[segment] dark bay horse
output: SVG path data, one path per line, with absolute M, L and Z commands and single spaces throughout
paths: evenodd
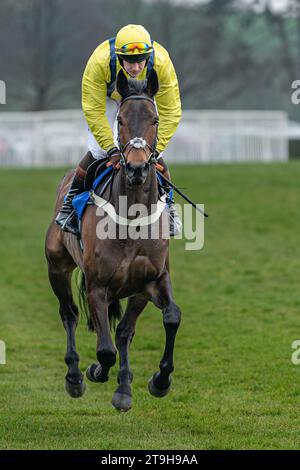
M 59 301 L 61 318 L 67 335 L 67 348 L 65 359 L 68 369 L 66 377 L 66 390 L 73 398 L 82 396 L 85 390 L 84 378 L 79 368 L 79 356 L 76 350 L 75 335 L 79 313 L 72 296 L 71 283 L 72 272 L 78 266 L 84 275 L 84 286 L 88 306 L 90 327 L 97 333 L 96 353 L 98 362 L 88 367 L 86 374 L 90 381 L 97 382 L 104 382 L 108 380 L 109 369 L 116 363 L 117 348 L 119 353 L 120 367 L 118 375 L 118 386 L 113 396 L 112 403 L 116 409 L 126 411 L 132 407 L 131 384 L 133 378 L 129 362 L 129 347 L 135 332 L 136 321 L 148 302 L 152 301 L 162 312 L 166 337 L 165 350 L 159 366 L 159 371 L 154 374 L 148 385 L 150 393 L 157 397 L 163 397 L 169 392 L 171 383 L 171 374 L 174 370 L 173 357 L 175 338 L 180 322 L 181 313 L 173 298 L 169 270 L 168 256 L 169 240 L 160 234 L 155 238 L 140 239 L 120 238 L 120 226 L 115 238 L 102 238 L 97 235 L 97 225 L 105 215 L 97 216 L 97 205 L 89 205 L 83 217 L 81 230 L 83 251 L 74 235 L 64 232 L 54 222 L 74 172 L 65 176 L 58 189 L 57 201 L 54 216 L 47 232 L 45 249 L 48 266 L 49 279 L 53 290 Z M 157 206 L 159 199 L 158 185 L 153 156 L 157 138 L 158 118 L 154 101 L 154 97 L 158 90 L 158 79 L 154 69 L 146 81 L 128 80 L 122 71 L 117 76 L 117 89 L 122 98 L 118 118 L 119 143 L 122 154 L 120 170 L 116 171 L 111 188 L 107 188 L 102 197 L 108 200 L 118 214 L 120 207 L 120 196 L 126 196 L 128 208 L 135 204 L 143 204 L 151 213 L 153 206 Z M 120 319 L 120 301 L 123 297 L 128 299 L 126 310 L 116 329 L 115 347 L 111 336 L 110 319 L 114 317 Z

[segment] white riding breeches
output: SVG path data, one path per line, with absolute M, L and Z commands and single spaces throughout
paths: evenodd
M 103 149 L 101 147 L 96 140 L 91 130 L 88 127 L 88 134 L 87 139 L 88 149 L 92 154 L 92 155 L 95 159 L 99 159 L 107 157 L 107 152 Z M 114 142 L 116 147 L 118 147 L 118 143 L 117 139 L 118 135 L 117 117 L 119 110 L 119 105 L 120 104 L 116 103 L 116 107 L 112 112 L 107 115 L 108 121 L 113 131 Z

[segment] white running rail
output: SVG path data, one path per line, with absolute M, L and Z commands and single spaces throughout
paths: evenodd
M 288 161 L 288 142 L 290 137 L 300 139 L 300 126 L 290 126 L 285 112 L 277 111 L 184 111 L 181 122 L 165 153 L 168 162 L 190 163 L 238 162 L 253 161 L 271 162 L 272 161 Z M 40 167 L 59 166 L 75 166 L 87 151 L 87 141 L 86 124 L 81 110 L 67 110 L 65 111 L 52 111 L 20 113 L 0 113 L 0 166 Z M 108 108 L 108 116 L 113 112 L 113 108 Z

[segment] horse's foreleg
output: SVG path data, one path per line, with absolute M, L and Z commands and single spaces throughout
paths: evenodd
M 54 292 L 60 303 L 60 314 L 67 336 L 67 349 L 65 357 L 65 361 L 68 367 L 65 384 L 66 390 L 71 397 L 76 398 L 81 397 L 84 393 L 85 389 L 85 385 L 82 374 L 79 368 L 79 356 L 76 350 L 75 338 L 75 334 L 78 321 L 78 309 L 73 300 L 71 288 L 71 279 L 72 271 L 65 272 L 57 269 L 53 264 L 49 263 L 49 279 Z
M 133 297 L 129 298 L 125 314 L 118 326 L 116 332 L 116 345 L 119 352 L 120 364 L 120 370 L 118 376 L 118 381 L 119 385 L 116 390 L 113 396 L 112 403 L 117 410 L 127 411 L 132 407 L 131 388 L 130 384 L 134 378 L 130 369 L 129 354 L 129 347 L 135 333 L 135 326 L 138 317 L 144 309 L 148 301 L 149 298 L 139 295 Z
M 162 309 L 163 317 L 163 321 L 166 337 L 165 350 L 160 365 L 160 371 L 154 374 L 152 378 L 149 382 L 149 390 L 151 394 L 157 397 L 162 397 L 168 394 L 171 384 L 171 374 L 174 369 L 173 357 L 175 340 L 177 331 L 180 324 L 181 312 L 179 308 L 175 303 L 173 299 L 172 291 L 169 273 L 166 270 L 150 289 L 152 296 L 152 300 L 158 308 Z
M 106 382 L 108 379 L 108 375 L 109 369 L 116 363 L 116 350 L 113 343 L 110 331 L 108 312 L 108 303 L 105 289 L 100 288 L 95 285 L 90 286 L 87 282 L 87 296 L 92 322 L 97 335 L 97 343 L 96 352 L 99 364 L 92 364 L 87 370 L 87 377 L 94 382 Z

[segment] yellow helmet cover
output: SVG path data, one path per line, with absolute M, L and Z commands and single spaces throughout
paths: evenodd
M 121 58 L 131 62 L 139 61 L 147 59 L 150 55 L 153 49 L 151 40 L 150 35 L 144 27 L 139 25 L 130 24 L 122 28 L 121 28 L 117 34 L 115 42 L 115 53 Z

